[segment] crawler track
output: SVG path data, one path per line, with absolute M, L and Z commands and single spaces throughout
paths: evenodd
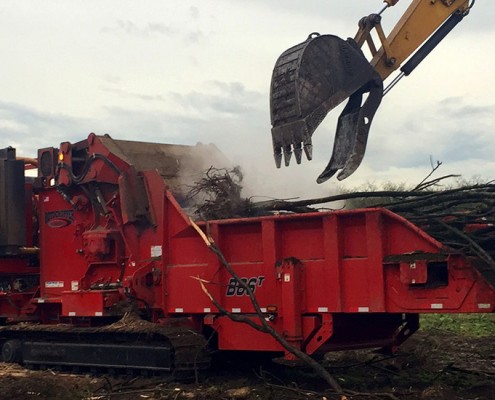
M 147 372 L 171 374 L 180 378 L 186 378 L 194 375 L 197 371 L 207 369 L 210 364 L 210 356 L 207 350 L 204 336 L 188 328 L 176 326 L 164 326 L 133 318 L 124 319 L 111 325 L 100 327 L 75 327 L 67 325 L 20 325 L 0 327 L 0 338 L 2 346 L 2 357 L 5 362 L 17 363 L 33 367 L 51 367 L 98 370 L 106 370 L 131 374 Z

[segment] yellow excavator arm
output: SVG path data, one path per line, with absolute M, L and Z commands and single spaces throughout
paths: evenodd
M 349 99 L 338 121 L 332 156 L 327 166 L 317 180 L 318 184 L 324 182 L 340 170 L 337 176 L 339 180 L 345 179 L 357 169 L 363 159 L 371 123 L 382 98 L 403 76 L 407 76 L 468 13 L 475 0 L 413 0 L 388 36 L 381 27 L 381 15 L 387 8 L 395 5 L 400 0 L 385 0 L 385 5 L 381 11 L 363 18 L 359 22 L 359 29 L 354 39 L 343 40 L 336 36 L 313 33 L 303 42 L 286 50 L 278 59 L 273 70 L 270 93 L 270 104 L 272 128 L 272 141 L 276 166 L 280 167 L 283 159 L 287 167 L 294 153 L 297 164 L 301 163 L 303 151 L 308 159 L 312 159 L 312 135 L 329 111 L 345 100 Z M 401 72 L 384 90 L 383 81 L 399 68 Z M 366 42 L 371 54 L 371 60 L 367 59 L 361 49 Z M 380 43 L 376 46 L 371 32 L 376 32 Z
M 401 66 L 403 62 L 407 59 L 438 29 L 450 18 L 454 18 L 454 21 L 459 20 L 469 11 L 469 0 L 414 0 L 388 36 L 383 40 L 381 37 L 382 46 L 379 51 L 374 54 L 371 64 L 381 77 L 384 80 L 393 72 Z M 399 0 L 391 1 L 385 1 L 389 5 L 395 5 Z M 376 32 L 380 35 L 379 28 Z M 358 36 L 354 39 L 359 40 Z

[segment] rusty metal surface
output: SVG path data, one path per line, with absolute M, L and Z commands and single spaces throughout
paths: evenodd
M 276 165 L 280 168 L 283 157 L 287 167 L 294 152 L 297 164 L 301 162 L 303 150 L 308 160 L 312 159 L 312 143 L 311 136 L 330 110 L 355 93 L 361 94 L 370 86 L 370 82 L 378 81 L 378 87 L 381 81 L 360 50 L 352 39 L 345 41 L 333 35 L 323 35 L 311 34 L 307 40 L 285 51 L 276 62 L 272 77 L 270 98 L 272 131 L 272 140 Z M 350 133 L 348 129 L 341 129 L 344 134 L 339 137 L 339 145 L 333 150 L 346 152 L 346 148 L 355 148 L 356 138 L 362 139 L 362 134 Z M 352 129 L 362 130 L 362 126 L 352 121 L 346 125 Z M 350 115 L 341 119 L 342 128 L 351 119 L 358 116 Z M 370 115 L 368 109 L 366 115 Z
M 183 145 L 151 143 L 122 140 L 115 140 L 108 136 L 99 136 L 100 140 L 107 148 L 111 152 L 129 164 L 134 166 L 137 171 L 157 170 L 175 194 L 183 194 L 186 186 L 199 179 L 208 168 L 212 166 L 219 168 L 226 167 L 231 165 L 230 161 L 225 157 L 215 145 L 199 143 L 193 146 Z

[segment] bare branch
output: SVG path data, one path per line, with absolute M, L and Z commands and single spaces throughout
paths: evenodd
M 214 244 L 213 240 L 207 238 L 204 232 L 201 236 L 210 250 L 216 254 L 221 263 L 231 275 L 245 291 L 248 295 L 262 325 L 257 324 L 245 316 L 231 313 L 224 308 L 207 290 L 203 282 L 199 281 L 204 291 L 218 310 L 233 321 L 245 323 L 257 330 L 263 332 L 270 334 L 284 349 L 294 355 L 309 366 L 313 368 L 318 375 L 323 378 L 336 393 L 344 393 L 339 384 L 322 365 L 305 353 L 293 346 L 266 321 L 265 317 L 253 292 L 249 286 L 237 273 L 228 262 L 219 248 Z M 191 224 L 198 233 L 202 230 L 191 219 Z

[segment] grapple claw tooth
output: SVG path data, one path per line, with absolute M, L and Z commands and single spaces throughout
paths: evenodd
M 312 160 L 313 151 L 313 147 L 311 143 L 309 144 L 305 144 L 303 148 L 307 159 L 310 161 Z
M 277 168 L 281 168 L 282 155 L 281 151 L 274 153 L 274 157 L 275 163 Z
M 297 164 L 301 164 L 302 158 L 302 153 L 303 151 L 300 143 L 296 144 L 298 145 L 294 145 L 294 150 L 293 150 Z
M 285 166 L 289 166 L 290 165 L 290 161 L 292 154 L 292 150 L 290 145 L 284 148 L 283 153 L 284 158 Z

